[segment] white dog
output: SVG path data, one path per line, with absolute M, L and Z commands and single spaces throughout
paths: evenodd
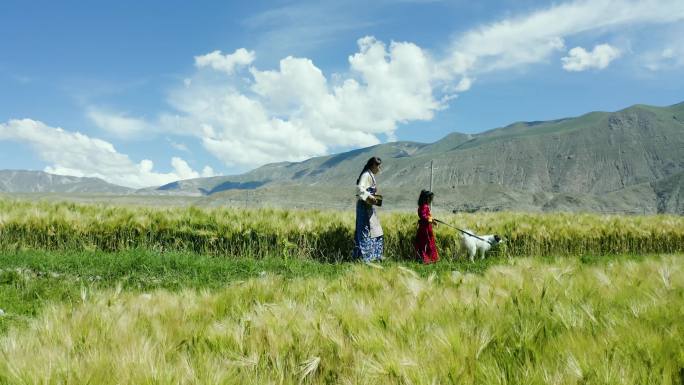
M 461 233 L 461 247 L 467 251 L 470 261 L 474 261 L 474 258 L 479 251 L 482 260 L 484 259 L 485 253 L 493 247 L 498 245 L 504 242 L 502 238 L 498 235 L 478 235 L 469 230 L 464 230 L 473 235 L 469 235 L 465 233 Z

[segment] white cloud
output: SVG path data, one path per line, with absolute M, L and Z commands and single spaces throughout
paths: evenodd
M 430 120 L 444 105 L 434 90 L 436 85 L 444 83 L 445 77 L 429 54 L 413 43 L 393 42 L 388 46 L 370 36 L 358 40 L 359 51 L 349 57 L 349 73 L 338 74 L 329 80 L 310 59 L 290 57 L 281 60 L 277 70 L 260 70 L 251 66 L 246 88 L 235 85 L 245 74 L 232 73 L 223 80 L 224 84 L 217 84 L 215 78 L 206 81 L 201 70 L 187 86 L 179 89 L 171 96 L 170 103 L 183 114 L 178 117 L 167 116 L 162 119 L 168 126 L 181 127 L 199 138 L 208 151 L 229 165 L 252 166 L 269 162 L 287 160 L 295 161 L 328 153 L 331 148 L 373 145 L 379 143 L 378 135 L 392 136 L 398 124 L 414 120 Z M 463 79 L 456 88 L 463 91 L 470 86 L 470 79 Z
M 130 117 L 123 113 L 111 111 L 95 107 L 89 107 L 86 112 L 87 117 L 99 128 L 118 137 L 128 139 L 140 137 L 141 135 L 151 133 L 154 129 L 149 123 L 142 119 Z
M 253 51 L 249 51 L 243 48 L 239 48 L 231 54 L 223 55 L 219 49 L 208 54 L 195 57 L 195 64 L 197 68 L 210 67 L 215 70 L 224 72 L 231 75 L 237 68 L 246 66 L 252 63 L 255 58 L 255 54 Z M 190 82 L 186 80 L 186 84 L 188 87 Z
M 593 68 L 598 69 L 605 69 L 610 63 L 621 55 L 621 51 L 618 49 L 607 44 L 601 44 L 595 46 L 593 50 L 590 52 L 581 47 L 575 47 L 568 52 L 568 56 L 562 58 L 561 60 L 563 64 L 562 67 L 567 71 L 578 72 Z
M 168 138 L 166 138 L 167 141 L 174 149 L 185 152 L 190 152 L 190 151 L 187 146 L 183 143 L 178 143 Z
M 201 176 L 204 177 L 212 177 L 217 175 L 213 169 L 209 166 L 205 166 L 202 171 Z
M 590 31 L 603 32 L 617 29 L 626 25 L 651 23 L 662 24 L 684 20 L 684 0 L 580 0 L 553 6 L 524 16 L 510 18 L 472 30 L 455 39 L 452 48 L 452 55 L 444 62 L 453 72 L 461 74 L 480 73 L 547 61 L 552 54 L 564 49 L 564 40 L 571 36 Z
M 340 42 L 355 31 L 367 30 L 378 22 L 371 21 L 372 16 L 370 11 L 383 5 L 377 2 L 343 1 L 300 1 L 296 2 L 284 2 L 279 6 L 269 7 L 263 12 L 247 17 L 242 23 L 246 29 L 252 31 L 251 35 L 257 36 L 254 45 L 261 59 L 273 62 L 289 55 L 301 56 L 311 52 L 317 52 L 319 47 L 336 41 Z
M 676 41 L 662 48 L 647 52 L 641 55 L 642 65 L 649 70 L 655 72 L 660 71 L 673 70 L 679 68 L 684 67 L 684 41 L 680 40 Z
M 216 175 L 213 169 L 209 166 L 204 167 L 201 173 L 196 172 L 189 166 L 187 162 L 182 159 L 178 157 L 173 157 L 171 163 L 173 167 L 175 174 L 179 177 L 175 179 L 179 179 L 181 180 L 188 179 L 192 179 L 202 177 L 212 177 Z
M 0 140 L 13 140 L 30 144 L 42 159 L 50 164 L 44 170 L 50 173 L 83 177 L 97 177 L 114 184 L 136 188 L 161 185 L 181 179 L 194 178 L 201 176 L 197 172 L 193 171 L 183 159 L 174 157 L 171 162 L 174 170 L 169 173 L 163 173 L 155 172 L 153 162 L 149 160 L 143 160 L 138 163 L 133 162 L 127 155 L 117 152 L 111 143 L 76 132 L 67 131 L 61 128 L 55 128 L 48 126 L 41 122 L 28 119 L 10 121 L 0 125 Z M 203 174 L 214 174 L 210 168 L 205 168 Z

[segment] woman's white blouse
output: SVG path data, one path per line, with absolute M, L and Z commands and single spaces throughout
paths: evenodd
M 370 171 L 365 171 L 361 176 L 358 184 L 357 185 L 357 192 L 356 194 L 359 200 L 365 201 L 371 194 L 366 190 L 371 187 L 376 183 Z

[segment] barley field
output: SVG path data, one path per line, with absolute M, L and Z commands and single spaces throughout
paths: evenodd
M 0 382 L 16 384 L 56 383 L 85 384 L 534 384 L 680 384 L 684 359 L 684 260 L 680 256 L 653 256 L 642 260 L 617 258 L 605 263 L 586 264 L 576 258 L 519 258 L 493 266 L 478 274 L 449 270 L 419 271 L 395 264 L 378 267 L 355 265 L 335 276 L 284 277 L 274 272 L 233 282 L 220 289 L 157 290 L 133 292 L 117 287 L 96 292 L 83 287 L 76 302 L 49 304 L 27 327 L 13 329 L 0 339 Z
M 443 221 L 481 233 L 500 233 L 507 241 L 486 259 L 471 263 L 460 256 L 457 231 L 441 225 L 436 231 L 442 261 L 425 267 L 411 258 L 416 215 L 401 212 L 381 213 L 386 240 L 385 263 L 365 266 L 348 260 L 352 248 L 354 213 L 337 211 L 174 207 L 161 208 L 0 200 L 0 384 L 605 384 L 684 384 L 684 218 L 675 216 L 613 216 L 586 214 L 483 213 L 479 214 L 435 213 Z
M 353 242 L 354 212 L 341 211 L 218 208 L 204 209 L 193 207 L 162 208 L 116 206 L 0 200 L 0 251 L 27 250 L 75 250 L 111 252 L 140 249 L 163 252 L 174 251 L 226 256 L 258 258 L 275 255 L 306 258 L 323 261 L 338 261 L 350 258 Z M 436 216 L 448 223 L 482 234 L 499 234 L 507 240 L 498 252 L 509 257 L 547 255 L 621 254 L 666 253 L 684 252 L 684 217 L 671 215 L 639 216 L 557 213 L 496 213 L 454 214 L 437 212 Z M 380 213 L 385 235 L 385 255 L 394 260 L 412 259 L 412 243 L 415 235 L 417 215 L 410 213 Z M 458 248 L 458 231 L 441 225 L 436 231 L 437 244 L 443 257 L 454 258 L 462 254 Z

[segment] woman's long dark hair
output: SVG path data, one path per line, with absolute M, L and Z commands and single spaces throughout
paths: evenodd
M 421 192 L 418 201 L 418 206 L 421 206 L 425 204 L 431 204 L 434 194 L 434 193 L 428 190 L 421 190 Z
M 376 165 L 380 165 L 382 162 L 380 158 L 378 157 L 373 157 L 369 159 L 361 172 L 358 177 L 356 183 L 357 185 L 360 181 L 360 179 L 364 172 L 369 171 L 372 166 Z

